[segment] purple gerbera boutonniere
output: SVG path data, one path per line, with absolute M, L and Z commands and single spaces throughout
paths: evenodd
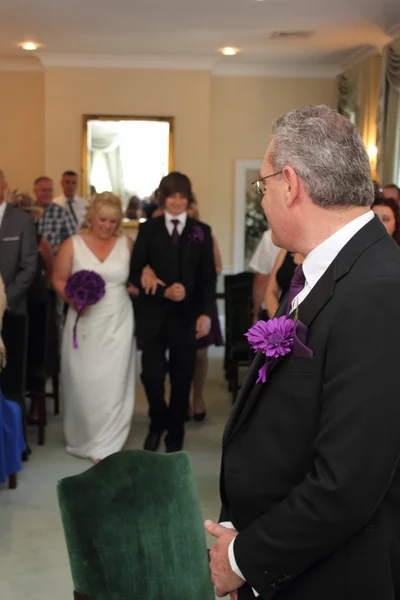
M 258 373 L 257 383 L 266 381 L 267 374 L 267 370 L 272 360 L 288 354 L 292 351 L 294 340 L 294 333 L 295 321 L 285 316 L 271 319 L 267 322 L 261 320 L 251 327 L 245 335 L 253 349 L 256 351 L 261 351 L 268 359 Z
M 192 230 L 188 237 L 191 243 L 199 244 L 204 242 L 204 233 L 202 228 L 198 225 L 194 225 Z

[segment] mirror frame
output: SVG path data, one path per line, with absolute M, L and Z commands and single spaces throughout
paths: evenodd
M 85 199 L 88 195 L 87 182 L 87 171 L 88 149 L 87 145 L 88 129 L 88 122 L 93 120 L 104 121 L 155 121 L 168 122 L 170 127 L 169 134 L 169 161 L 168 168 L 170 173 L 174 168 L 174 117 L 137 116 L 127 115 L 108 115 L 88 114 L 82 116 L 82 135 L 81 180 L 81 194 Z M 124 224 L 124 226 L 136 226 L 136 221 L 131 224 Z

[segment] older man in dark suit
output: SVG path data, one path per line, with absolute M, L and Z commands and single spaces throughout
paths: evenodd
M 253 362 L 225 430 L 220 485 L 223 506 L 219 524 L 206 521 L 206 529 L 218 539 L 211 553 L 211 572 L 219 596 L 229 592 L 232 598 L 271 600 L 336 600 L 343 598 L 369 600 L 400 600 L 400 412 L 398 364 L 400 329 L 400 250 L 370 210 L 373 194 L 368 156 L 356 128 L 336 112 L 324 106 L 313 106 L 288 113 L 276 121 L 257 185 L 275 244 L 292 252 L 299 252 L 306 258 L 293 278 L 290 291 L 278 314 L 287 328 L 271 334 L 272 321 L 262 326 L 259 340 L 267 355 L 279 346 L 286 355 L 274 359 L 259 351 Z
M 24 377 L 21 368 L 25 361 L 24 353 L 26 349 L 25 339 L 27 328 L 27 312 L 26 295 L 32 283 L 36 273 L 38 256 L 37 237 L 36 230 L 32 218 L 27 214 L 5 203 L 5 194 L 7 186 L 4 174 L 0 169 L 0 273 L 4 281 L 7 303 L 7 309 L 4 316 L 3 331 L 4 342 L 7 350 L 7 365 L 2 375 L 1 380 L 4 393 L 10 397 L 21 400 L 20 393 L 22 382 L 14 380 L 17 373 Z

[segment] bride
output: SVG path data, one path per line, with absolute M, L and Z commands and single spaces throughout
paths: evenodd
M 108 191 L 95 196 L 89 207 L 80 232 L 64 242 L 58 252 L 53 275 L 53 286 L 60 297 L 70 304 L 63 334 L 61 356 L 61 388 L 64 410 L 64 428 L 67 452 L 83 458 L 89 458 L 96 462 L 115 452 L 121 450 L 129 434 L 134 406 L 135 376 L 135 346 L 133 331 L 133 313 L 131 301 L 126 287 L 133 241 L 121 233 L 122 209 L 120 199 Z M 69 275 L 83 269 L 95 271 L 106 281 L 106 293 L 98 303 L 85 309 L 77 324 L 77 348 L 73 348 L 73 329 L 77 313 L 73 302 L 65 296 L 65 286 Z

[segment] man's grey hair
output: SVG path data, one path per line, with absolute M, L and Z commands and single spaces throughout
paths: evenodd
M 279 171 L 286 165 L 291 166 L 304 182 L 307 192 L 315 204 L 328 208 L 351 206 L 371 206 L 374 200 L 374 194 L 368 155 L 361 137 L 354 125 L 336 111 L 324 105 L 315 105 L 291 111 L 277 119 L 272 127 L 272 148 L 270 159 L 275 171 Z

